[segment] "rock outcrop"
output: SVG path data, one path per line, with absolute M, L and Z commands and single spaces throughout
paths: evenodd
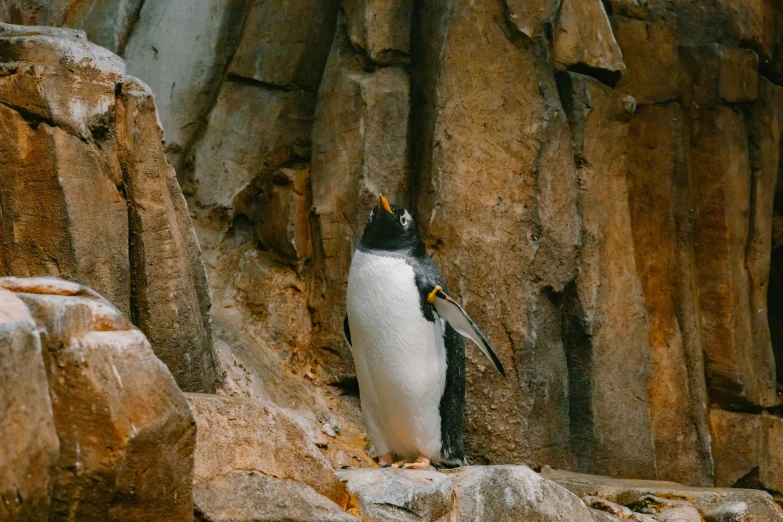
M 161 147 L 162 133 L 151 90 L 142 82 L 125 74 L 125 64 L 114 54 L 87 41 L 82 31 L 33 27 L 0 25 L 0 168 L 4 173 L 0 182 L 3 216 L 0 226 L 0 275 L 24 277 L 55 276 L 77 281 L 95 289 L 146 333 L 157 355 L 168 365 L 183 390 L 212 392 L 220 379 L 211 338 L 209 291 L 199 249 L 183 196 Z
M 537 522 L 590 522 L 592 518 L 584 503 L 566 489 L 540 476 L 525 466 L 472 466 L 447 472 L 423 471 L 412 473 L 400 469 L 347 470 L 338 472 L 352 497 L 349 509 L 365 520 L 396 520 L 403 521 L 426 520 L 493 520 Z
M 2 520 L 192 520 L 193 453 L 196 440 L 196 426 L 186 400 L 166 366 L 155 356 L 146 338 L 116 308 L 87 287 L 53 278 L 20 279 L 7 277 L 0 279 L 3 307 L 4 329 L 2 394 L 4 442 L 0 457 L 2 505 L 0 512 Z M 22 382 L 8 379 L 14 373 Z
M 204 391 L 216 380 L 225 394 L 275 402 L 285 408 L 336 467 L 369 465 L 370 442 L 363 432 L 356 398 L 341 395 L 327 384 L 352 374 L 352 361 L 341 331 L 349 260 L 378 191 L 411 209 L 429 249 L 458 298 L 490 338 L 509 373 L 505 381 L 491 372 L 477 352 L 468 347 L 466 445 L 473 463 L 517 463 L 704 486 L 754 487 L 781 493 L 780 384 L 783 374 L 783 193 L 779 185 L 783 95 L 783 7 L 773 2 L 665 0 L 489 0 L 432 2 L 351 0 L 192 2 L 106 2 L 93 12 L 74 2 L 34 9 L 14 0 L 0 7 L 3 20 L 76 26 L 123 57 L 130 72 L 153 86 L 165 130 L 165 154 L 175 165 L 192 213 L 213 291 L 217 356 L 209 351 L 208 299 L 185 209 L 159 141 L 148 89 L 128 77 L 118 57 L 85 43 L 82 32 L 5 26 L 0 35 L 0 56 L 7 58 L 0 80 L 0 160 L 8 173 L 0 182 L 3 213 L 0 266 L 4 273 L 62 275 L 92 285 L 137 322 L 184 389 Z M 264 492 L 268 478 L 248 474 L 228 477 L 211 491 L 257 480 Z M 692 503 L 705 519 L 733 516 L 731 507 Z M 116 20 L 103 19 L 102 8 L 122 5 Z M 11 179 L 36 184 L 39 190 L 22 190 Z M 767 496 L 736 501 L 767 506 Z
M 580 497 L 593 507 L 620 516 L 617 518 L 634 520 L 631 515 L 616 509 L 624 507 L 630 511 L 654 515 L 658 521 L 662 519 L 660 515 L 669 510 L 680 508 L 680 513 L 690 511 L 687 507 L 694 507 L 706 520 L 773 521 L 783 521 L 783 510 L 773 500 L 770 494 L 764 491 L 732 488 L 703 488 L 683 486 L 674 482 L 618 479 L 608 477 L 582 474 L 545 468 L 542 472 L 542 477 L 555 482 Z

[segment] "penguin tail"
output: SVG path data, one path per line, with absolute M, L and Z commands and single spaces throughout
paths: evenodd
M 458 457 L 444 458 L 442 457 L 438 462 L 433 465 L 437 468 L 451 469 L 470 465 L 465 457 Z

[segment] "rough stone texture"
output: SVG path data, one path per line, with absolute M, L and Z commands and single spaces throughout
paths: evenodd
M 740 103 L 754 100 L 757 96 L 758 74 L 758 56 L 751 50 L 734 48 L 717 44 L 689 47 L 680 48 L 681 59 L 684 67 L 691 72 L 685 87 L 686 103 L 695 104 L 703 108 L 714 107 L 721 103 Z
M 506 16 L 509 22 L 523 34 L 530 38 L 542 38 L 547 32 L 551 30 L 562 4 L 562 0 L 504 0 L 506 11 Z
M 27 306 L 41 332 L 41 343 L 54 421 L 60 446 L 54 479 L 49 520 L 192 520 L 191 488 L 196 427 L 187 403 L 166 366 L 155 356 L 143 334 L 132 326 L 117 309 L 97 294 L 80 285 L 55 279 L 21 279 L 0 277 L 0 287 L 14 292 Z
M 234 471 L 257 471 L 274 478 L 296 480 L 310 486 L 317 492 L 341 504 L 345 503 L 345 489 L 335 475 L 329 462 L 309 440 L 298 424 L 274 404 L 254 400 L 202 394 L 187 394 L 198 428 L 195 459 L 194 483 L 199 484 Z
M 627 180 L 636 264 L 643 288 L 649 323 L 648 337 L 651 345 L 649 395 L 652 406 L 650 413 L 654 434 L 657 476 L 693 485 L 712 486 L 712 467 L 706 409 L 707 395 L 692 273 L 693 259 L 692 204 L 690 200 L 686 167 L 685 117 L 680 107 L 672 104 L 639 107 L 630 122 Z
M 208 313 L 210 302 L 200 251 L 173 170 L 165 161 L 160 144 L 161 134 L 152 94 L 142 82 L 124 74 L 124 64 L 117 56 L 84 40 L 81 32 L 33 30 L 34 35 L 21 36 L 15 26 L 5 26 L 0 41 L 0 163 L 5 174 L 0 181 L 3 217 L 0 233 L 0 275 L 29 276 L 57 276 L 78 281 L 96 289 L 146 332 L 158 356 L 169 366 L 183 390 L 214 391 L 216 377 Z
M 20 0 L 9 0 L 0 5 L 0 21 L 13 24 L 56 26 L 63 26 L 77 28 L 83 30 L 90 41 L 108 49 L 115 53 L 120 53 L 128 37 L 143 0 L 117 0 L 94 2 L 85 2 L 77 0 L 68 0 L 55 2 Z
M 311 521 L 334 522 L 358 521 L 359 519 L 341 510 L 339 506 L 318 494 L 311 488 L 297 481 L 270 477 L 255 471 L 244 470 L 231 472 L 195 486 L 194 491 L 195 518 L 196 522 L 241 522 L 274 521 L 307 522 Z
M 650 345 L 646 335 L 648 324 L 642 289 L 635 264 L 631 226 L 626 179 L 625 151 L 628 140 L 628 123 L 633 109 L 619 94 L 592 78 L 572 72 L 559 80 L 560 94 L 569 122 L 580 183 L 579 207 L 583 220 L 582 247 L 579 256 L 580 273 L 576 280 L 576 292 L 564 297 L 564 306 L 573 317 L 566 321 L 564 342 L 569 365 L 569 377 L 571 445 L 577 459 L 577 469 L 612 475 L 622 474 L 637 477 L 655 478 L 655 462 L 647 383 L 650 379 Z M 605 140 L 589 140 L 585 138 L 601 132 Z M 618 412 L 622 412 L 622 421 L 618 422 Z
M 458 520 L 496 520 L 528 522 L 590 522 L 592 518 L 588 510 L 580 500 L 564 488 L 542 477 L 525 466 L 476 466 L 461 468 L 450 474 L 455 492 L 455 505 L 452 509 Z
M 0 418 L 4 420 L 0 425 L 0 491 L 0 517 L 4 520 L 42 520 L 46 518 L 50 502 L 50 493 L 59 452 L 59 441 L 56 434 L 41 348 L 40 336 L 36 329 L 36 324 L 24 303 L 9 290 L 0 289 Z
M 421 471 L 412 473 L 408 470 L 394 469 L 381 469 L 365 470 L 364 469 L 338 471 L 337 476 L 344 482 L 351 499 L 348 509 L 365 520 L 393 520 L 397 521 L 430 520 L 437 520 L 447 515 L 452 507 L 452 481 L 449 475 L 433 471 Z
M 261 88 L 255 85 L 238 82 L 226 82 L 222 86 L 217 100 L 209 118 L 204 136 L 195 149 L 193 176 L 196 187 L 198 204 L 204 206 L 219 206 L 232 209 L 236 196 L 258 176 L 269 178 L 274 171 L 287 162 L 309 156 L 309 144 L 314 98 L 303 91 L 285 91 Z M 259 140 L 259 146 L 248 149 L 249 140 Z
M 769 493 L 759 490 L 727 488 L 701 488 L 685 486 L 674 482 L 621 479 L 582 474 L 545 468 L 542 472 L 542 476 L 564 487 L 580 497 L 588 495 L 602 498 L 623 505 L 630 505 L 646 495 L 686 501 L 698 509 L 702 515 L 717 510 L 725 510 L 729 504 L 741 502 L 746 504 L 748 513 L 757 520 L 772 521 L 783 521 L 783 510 L 773 500 Z
M 730 412 L 712 408 L 710 414 L 713 443 L 712 448 L 715 461 L 715 482 L 717 486 L 755 488 L 764 489 L 771 492 L 783 492 L 783 458 L 780 453 L 780 445 L 783 440 L 783 419 L 767 414 L 759 415 Z
M 409 82 L 407 73 L 400 67 L 385 67 L 371 73 L 364 71 L 364 56 L 353 49 L 348 39 L 346 19 L 340 14 L 336 35 L 319 93 L 313 133 L 312 193 L 315 218 L 314 240 L 315 270 L 310 306 L 314 309 L 314 345 L 319 356 L 338 373 L 353 370 L 348 348 L 344 346 L 343 325 L 345 292 L 351 256 L 360 238 L 370 210 L 377 205 L 379 192 L 383 192 L 390 201 L 407 204 L 409 153 L 407 133 L 409 125 Z
M 750 167 L 745 123 L 742 115 L 727 107 L 721 106 L 701 113 L 693 128 L 690 164 L 693 188 L 696 283 L 699 289 L 699 312 L 701 319 L 701 334 L 712 401 L 726 407 L 748 404 L 766 406 L 777 404 L 773 353 L 769 344 L 756 346 L 752 335 L 749 281 L 745 260 L 750 222 L 746 217 L 751 209 Z
M 621 92 L 630 94 L 641 104 L 654 104 L 676 99 L 680 93 L 680 86 L 684 80 L 675 40 L 670 25 L 663 20 L 656 20 L 652 22 L 623 17 L 615 17 L 612 19 L 615 36 L 622 52 L 626 70 L 616 87 Z
M 348 35 L 352 44 L 363 49 L 370 60 L 377 63 L 385 64 L 409 61 L 407 56 L 410 52 L 411 26 L 411 19 L 413 8 L 413 0 L 343 0 L 342 7 L 346 15 L 348 26 Z
M 554 33 L 553 57 L 556 64 L 562 67 L 570 67 L 596 69 L 608 80 L 616 82 L 625 69 L 621 51 L 612 32 L 603 4 L 600 0 L 563 0 Z
M 249 9 L 244 19 L 244 28 L 228 70 L 229 74 L 288 89 L 296 88 L 315 93 L 318 88 L 334 30 L 338 0 L 310 0 L 293 2 L 277 0 L 251 0 Z
M 165 133 L 165 149 L 169 162 L 179 169 L 182 153 L 201 127 L 201 123 L 207 115 L 239 36 L 248 0 L 230 0 L 222 3 L 209 0 L 162 0 L 143 3 L 134 28 L 123 51 L 129 73 L 143 79 L 157 95 L 156 102 Z

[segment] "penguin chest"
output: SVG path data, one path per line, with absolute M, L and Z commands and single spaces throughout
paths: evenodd
M 442 322 L 437 316 L 434 322 L 427 321 L 422 312 L 413 269 L 404 259 L 357 251 L 352 261 L 347 292 L 347 310 L 352 342 L 352 347 L 360 389 L 362 407 L 371 437 L 377 449 L 385 447 L 400 454 L 436 454 L 440 449 L 440 426 L 439 405 L 445 388 L 446 360 Z

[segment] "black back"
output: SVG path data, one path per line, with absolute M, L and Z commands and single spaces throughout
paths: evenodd
M 391 204 L 391 213 L 380 207 L 374 209 L 369 219 L 358 250 L 386 256 L 403 258 L 414 270 L 416 286 L 419 292 L 421 312 L 428 321 L 434 322 L 437 316 L 433 305 L 427 301 L 429 293 L 437 286 L 441 286 L 444 292 L 449 294 L 448 286 L 426 250 L 414 219 L 404 218 L 407 212 L 401 206 Z M 463 420 L 465 399 L 465 347 L 463 337 L 446 323 L 444 334 L 447 367 L 445 389 L 439 406 L 442 443 L 440 467 L 455 467 L 467 464 L 464 449 Z M 350 332 L 346 317 L 344 327 L 350 344 Z

